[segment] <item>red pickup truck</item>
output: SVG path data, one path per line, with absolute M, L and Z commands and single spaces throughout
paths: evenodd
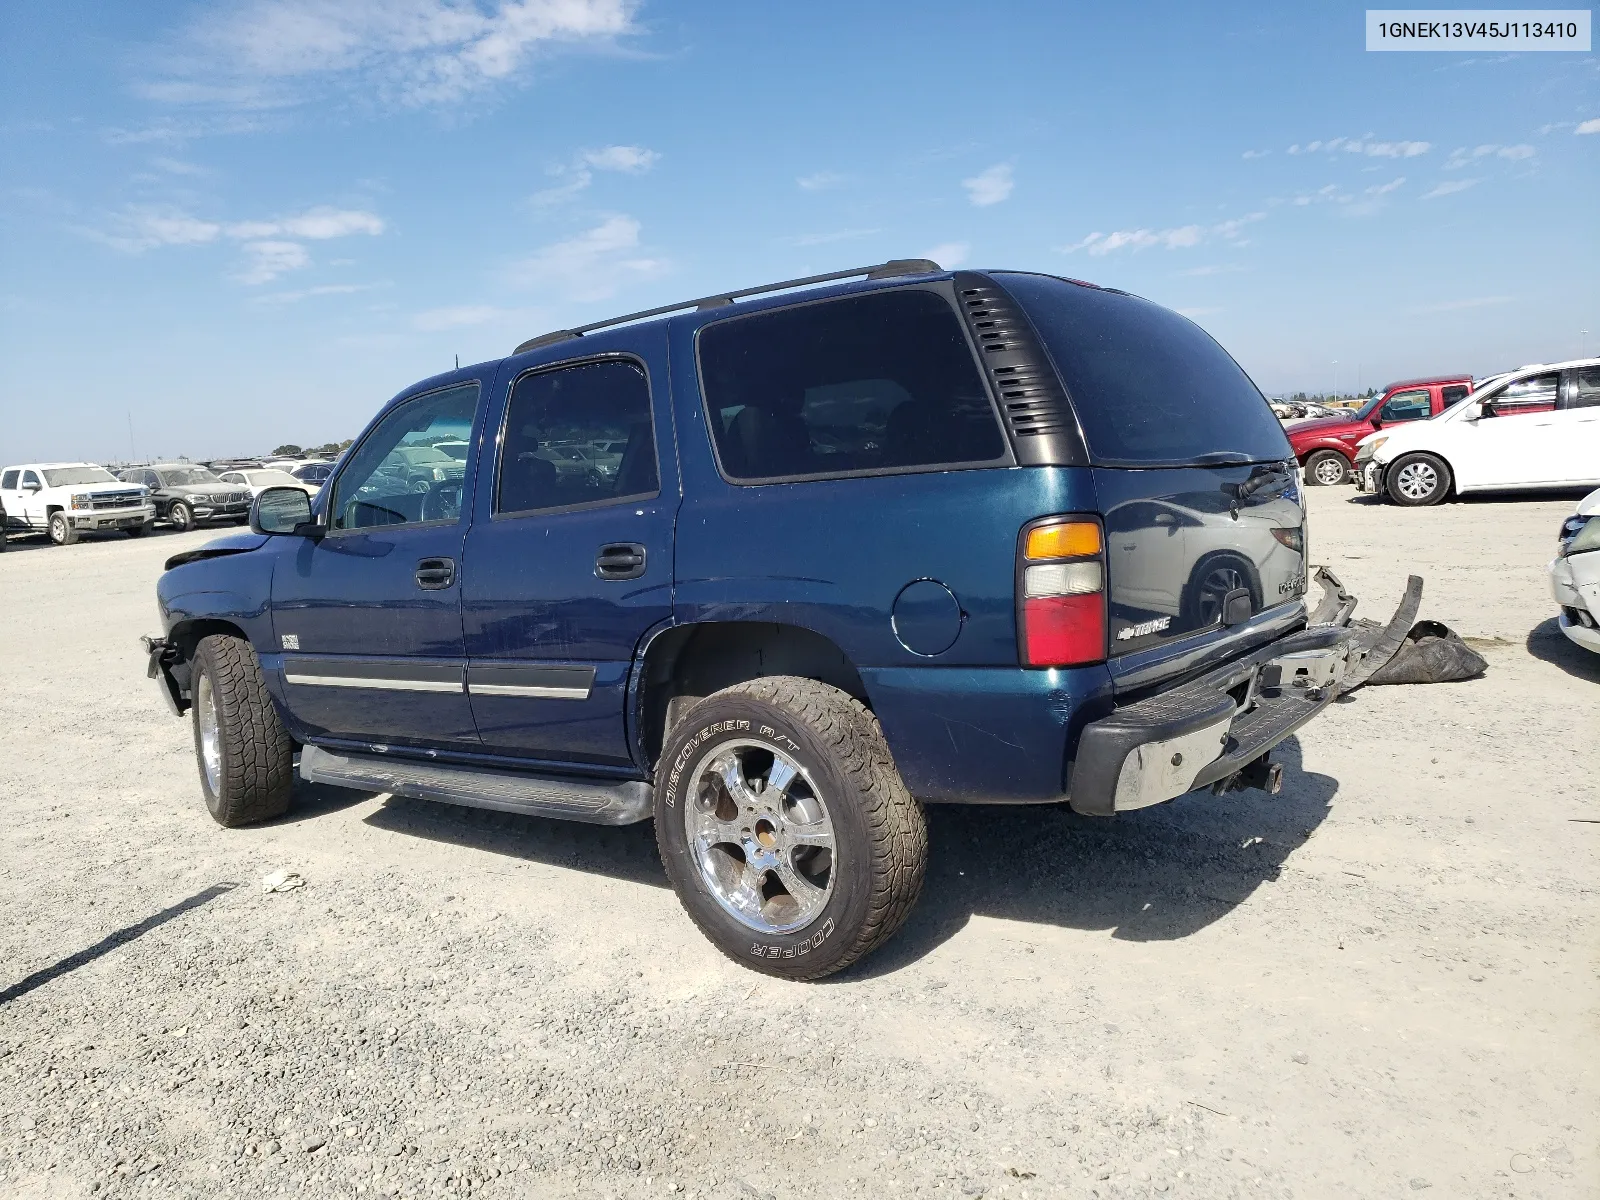
M 1287 422 L 1284 428 L 1308 484 L 1332 485 L 1349 481 L 1359 440 L 1386 425 L 1431 417 L 1470 395 L 1473 378 L 1467 374 L 1393 382 L 1358 409 L 1351 410 L 1347 420 L 1335 417 L 1311 418 Z

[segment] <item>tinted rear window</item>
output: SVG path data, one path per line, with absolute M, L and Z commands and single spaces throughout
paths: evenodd
M 1026 309 L 1066 385 L 1093 460 L 1105 466 L 1187 465 L 1199 461 L 1263 462 L 1287 459 L 1293 455 L 1281 427 L 1260 391 L 1231 357 L 1203 329 L 1171 310 L 1126 294 L 1077 285 L 1049 277 L 1008 273 L 995 276 Z
M 955 311 L 941 295 L 925 289 L 895 289 L 766 312 L 707 325 L 698 336 L 702 380 L 722 473 L 735 480 L 766 480 L 1004 462 L 1006 449 L 996 415 Z

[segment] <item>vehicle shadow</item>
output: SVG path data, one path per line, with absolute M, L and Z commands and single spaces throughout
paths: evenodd
M 1560 630 L 1557 618 L 1551 617 L 1534 627 L 1528 634 L 1525 645 L 1528 652 L 1532 657 L 1555 665 L 1570 675 L 1586 681 L 1600 683 L 1600 656 L 1586 650 L 1570 641 Z
M 1298 739 L 1290 738 L 1273 755 L 1284 764 L 1283 790 L 1277 797 L 1250 790 L 1215 796 L 1204 790 L 1158 806 L 1109 819 L 1080 817 L 1065 806 L 1024 807 L 929 806 L 930 851 L 927 877 L 919 904 L 893 942 L 841 978 L 865 978 L 892 972 L 926 955 L 964 928 L 973 915 L 1088 930 L 1105 930 L 1119 940 L 1158 941 L 1184 938 L 1220 919 L 1277 876 L 1284 862 L 1324 821 L 1339 785 L 1332 777 L 1304 771 Z
M 1324 821 L 1339 784 L 1329 776 L 1303 771 L 1298 740 L 1290 737 L 1274 755 L 1286 768 L 1280 796 L 1247 790 L 1214 797 L 1207 791 L 1109 820 L 1081 817 L 1065 807 L 929 805 L 929 862 L 924 892 L 904 928 L 879 952 L 840 978 L 857 979 L 892 973 L 922 958 L 964 928 L 973 915 L 1107 932 L 1124 941 L 1154 941 L 1184 938 L 1217 921 L 1278 875 L 1284 862 Z M 392 797 L 364 821 L 374 828 L 665 889 L 667 883 L 650 824 L 604 827 Z
M 513 858 L 664 888 L 669 886 L 656 850 L 653 826 L 649 821 L 622 827 L 600 826 L 513 813 L 467 808 L 439 802 L 391 796 L 383 806 L 364 819 L 367 825 L 380 829 Z
M 297 760 L 295 770 L 295 778 L 290 808 L 284 815 L 264 823 L 262 827 L 286 826 L 320 818 L 328 814 L 340 811 L 373 798 L 381 793 L 318 783 L 308 783 L 299 776 Z

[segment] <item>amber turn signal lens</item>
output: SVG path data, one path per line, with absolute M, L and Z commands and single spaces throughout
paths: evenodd
M 1097 523 L 1080 521 L 1037 526 L 1028 531 L 1024 554 L 1029 561 L 1096 555 L 1101 551 L 1100 529 Z

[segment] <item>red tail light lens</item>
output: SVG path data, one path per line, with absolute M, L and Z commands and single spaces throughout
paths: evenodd
M 1106 659 L 1106 598 L 1101 529 L 1097 522 L 1079 519 L 1053 518 L 1033 523 L 1023 531 L 1019 549 L 1019 641 L 1023 664 L 1032 667 L 1087 665 Z

